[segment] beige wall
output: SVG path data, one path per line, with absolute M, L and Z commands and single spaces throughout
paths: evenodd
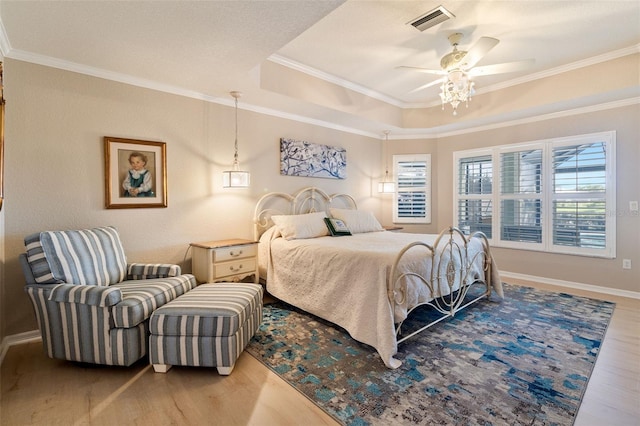
M 114 225 L 119 229 L 129 261 L 177 262 L 190 272 L 189 242 L 231 238 L 251 238 L 254 203 L 266 192 L 275 190 L 289 192 L 311 185 L 320 187 L 329 193 L 345 192 L 353 195 L 361 208 L 380 214 L 380 201 L 371 184 L 380 177 L 381 152 L 379 140 L 246 111 L 239 110 L 239 147 L 241 165 L 252 172 L 252 187 L 248 190 L 222 190 L 221 172 L 229 167 L 233 159 L 234 119 L 233 108 L 163 93 L 14 60 L 5 62 L 7 111 L 5 232 L 6 268 L 0 292 L 5 329 L 1 337 L 36 329 L 32 309 L 23 290 L 24 282 L 18 262 L 18 254 L 24 251 L 23 236 L 36 231 Z M 167 142 L 168 208 L 120 209 L 104 209 L 103 136 L 109 136 Z M 343 180 L 279 176 L 279 140 L 282 136 L 345 148 L 347 152 L 347 178 Z M 378 148 L 370 150 L 372 141 Z
M 189 242 L 215 239 L 252 237 L 251 223 L 255 201 L 267 191 L 291 192 L 308 185 L 318 186 L 330 193 L 345 192 L 354 195 L 360 207 L 374 212 L 384 224 L 391 223 L 391 197 L 375 193 L 375 184 L 383 172 L 380 140 L 240 110 L 240 162 L 253 173 L 250 190 L 222 190 L 220 172 L 231 164 L 233 153 L 233 108 L 13 60 L 5 62 L 7 110 L 6 157 L 6 202 L 1 214 L 4 224 L 4 273 L 0 288 L 0 338 L 35 329 L 34 315 L 23 289 L 25 283 L 16 257 L 23 251 L 23 236 L 40 230 L 78 228 L 111 224 L 119 228 L 130 261 L 176 262 L 190 272 Z M 640 265 L 640 219 L 628 213 L 628 200 L 640 200 L 639 106 L 633 106 L 436 139 L 389 141 L 387 154 L 432 153 L 433 205 L 432 224 L 405 226 L 405 232 L 436 232 L 452 223 L 452 154 L 455 150 L 611 130 L 617 130 L 618 187 L 617 192 L 618 259 L 610 260 L 499 249 L 494 250 L 500 269 L 512 272 L 639 292 L 638 269 Z M 169 208 L 108 210 L 104 208 L 103 135 L 167 142 Z M 343 147 L 347 150 L 348 168 L 346 181 L 279 176 L 279 140 L 282 136 Z M 631 258 L 635 269 L 622 271 L 621 258 Z

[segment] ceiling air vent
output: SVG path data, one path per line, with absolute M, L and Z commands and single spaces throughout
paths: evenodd
M 441 23 L 452 18 L 456 17 L 442 5 L 438 7 L 415 19 L 407 23 L 410 24 L 420 31 L 423 31 Z

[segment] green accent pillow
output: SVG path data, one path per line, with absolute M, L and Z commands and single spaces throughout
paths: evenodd
M 329 218 L 323 218 L 332 237 L 333 236 L 341 236 L 352 235 L 349 229 L 343 221 L 339 219 Z

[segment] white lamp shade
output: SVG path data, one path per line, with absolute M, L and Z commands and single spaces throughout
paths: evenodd
M 250 186 L 250 172 L 245 171 L 230 170 L 232 171 L 223 171 L 223 188 L 246 188 Z
M 394 193 L 395 191 L 395 184 L 396 183 L 392 182 L 383 181 L 378 183 L 378 192 L 383 193 Z

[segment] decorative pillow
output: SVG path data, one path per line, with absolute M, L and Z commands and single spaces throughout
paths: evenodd
M 60 283 L 62 280 L 55 279 L 47 262 L 40 239 L 40 233 L 36 233 L 25 237 L 24 242 L 26 250 L 27 258 L 30 267 L 35 281 L 40 284 L 53 284 Z
M 271 216 L 271 218 L 283 238 L 288 240 L 295 239 L 299 239 L 314 238 L 328 235 L 328 230 L 323 220 L 326 216 L 325 212 L 312 213 L 297 215 L 277 215 Z
M 124 251 L 117 230 L 111 226 L 82 230 L 40 232 L 40 241 L 52 274 L 55 279 L 66 283 L 105 286 L 121 282 L 126 278 L 127 266 Z
M 365 211 L 331 208 L 330 213 L 333 218 L 342 220 L 348 227 L 352 234 L 379 231 L 383 231 L 384 229 L 372 213 Z
M 343 221 L 339 219 L 331 218 L 323 218 L 332 237 L 333 236 L 343 236 L 352 235 L 349 229 Z

